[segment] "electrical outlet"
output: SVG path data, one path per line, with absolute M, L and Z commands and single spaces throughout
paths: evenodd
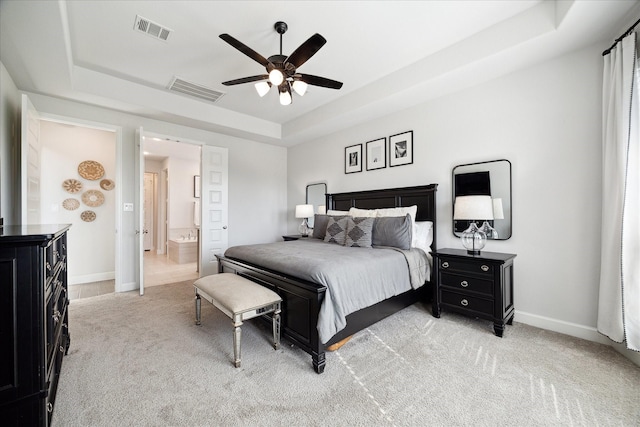
M 132 211 L 134 210 L 134 206 L 133 203 L 124 203 L 123 208 L 124 211 Z

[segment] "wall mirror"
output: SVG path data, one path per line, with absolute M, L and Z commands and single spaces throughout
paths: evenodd
M 314 208 L 314 213 L 319 213 L 318 209 L 320 206 L 325 207 L 326 203 L 327 183 L 314 183 L 306 186 L 306 204 L 311 204 Z M 308 218 L 308 226 L 313 229 L 314 226 L 314 217 Z
M 487 221 L 495 231 L 493 236 L 488 235 L 487 239 L 502 240 L 510 239 L 512 232 L 512 205 L 511 164 L 507 159 L 459 165 L 453 168 L 452 180 L 454 215 L 456 198 L 461 196 L 484 195 L 491 196 L 493 204 L 493 219 Z M 453 231 L 455 236 L 460 237 L 462 233 L 473 221 L 467 220 L 457 220 L 453 219 Z M 479 227 L 483 224 L 484 219 L 479 218 L 476 222 Z

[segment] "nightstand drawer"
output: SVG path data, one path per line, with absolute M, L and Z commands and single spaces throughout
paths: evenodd
M 467 291 L 481 293 L 491 297 L 493 297 L 493 280 L 484 279 L 466 275 L 466 276 L 442 272 L 440 276 L 440 285 L 442 286 L 454 288 L 461 291 Z
M 442 290 L 441 293 L 441 300 L 443 304 L 445 304 L 462 308 L 466 310 L 492 315 L 493 311 L 493 300 L 489 300 L 481 298 L 473 297 L 453 292 Z
M 441 272 L 442 271 L 452 271 L 470 274 L 493 275 L 494 267 L 492 264 L 479 261 L 462 260 L 454 258 L 444 257 L 439 258 Z

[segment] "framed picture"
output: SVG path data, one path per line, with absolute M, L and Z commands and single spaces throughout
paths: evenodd
M 366 166 L 366 170 L 372 170 L 384 168 L 386 167 L 386 138 L 381 138 L 376 140 L 370 141 L 366 143 L 366 160 L 367 162 Z
M 201 189 L 200 176 L 195 175 L 197 176 L 194 176 L 194 196 L 195 198 L 199 198 L 200 196 L 200 187 Z
M 405 165 L 413 163 L 413 131 L 409 131 L 394 135 L 389 137 L 389 149 L 390 167 Z
M 353 173 L 362 171 L 362 144 L 359 144 L 351 146 L 345 148 L 345 174 Z

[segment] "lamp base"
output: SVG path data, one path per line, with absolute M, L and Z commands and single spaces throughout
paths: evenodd
M 467 253 L 470 255 L 480 255 L 481 253 L 481 251 L 479 250 L 467 250 Z

